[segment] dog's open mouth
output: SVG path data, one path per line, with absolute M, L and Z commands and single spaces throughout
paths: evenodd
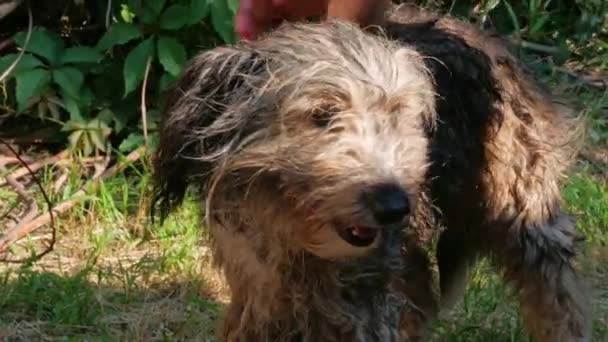
M 341 226 L 337 226 L 337 232 L 340 237 L 350 244 L 357 247 L 366 247 L 372 244 L 375 240 L 378 234 L 378 229 L 374 228 L 364 227 L 356 225 L 355 225 L 345 227 Z

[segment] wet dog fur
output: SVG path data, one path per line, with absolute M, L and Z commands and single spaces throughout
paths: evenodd
M 421 339 L 440 308 L 448 308 L 460 295 L 470 267 L 481 256 L 489 257 L 516 292 L 526 328 L 535 341 L 588 341 L 590 332 L 588 301 L 573 265 L 578 237 L 573 220 L 562 209 L 559 185 L 579 147 L 579 124 L 566 107 L 558 102 L 526 73 L 498 36 L 449 17 L 439 16 L 405 5 L 390 12 L 385 26 L 364 30 L 342 21 L 286 24 L 256 41 L 223 46 L 202 52 L 190 61 L 166 100 L 160 128 L 160 144 L 155 159 L 158 207 L 164 217 L 180 204 L 190 185 L 200 197 L 205 228 L 210 232 L 215 263 L 223 272 L 232 296 L 218 333 L 221 341 L 404 341 Z M 386 191 L 402 196 L 403 218 L 379 219 L 375 197 L 386 198 Z M 426 248 L 436 234 L 439 281 L 437 292 Z

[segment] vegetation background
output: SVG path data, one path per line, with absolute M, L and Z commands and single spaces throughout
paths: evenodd
M 164 92 L 180 72 L 186 60 L 201 50 L 236 41 L 231 21 L 238 5 L 238 0 L 65 0 L 41 1 L 1 0 L 0 9 L 0 173 L 0 339 L 11 341 L 125 340 L 132 341 L 212 340 L 217 314 L 226 300 L 222 279 L 210 268 L 204 230 L 197 227 L 198 209 L 192 201 L 160 227 L 149 220 L 150 160 L 156 144 L 156 127 Z M 604 0 L 430 0 L 417 3 L 464 18 L 484 27 L 498 30 L 509 38 L 514 52 L 547 84 L 574 104 L 588 123 L 587 144 L 562 190 L 569 210 L 579 218 L 579 226 L 588 240 L 579 264 L 591 286 L 594 298 L 594 341 L 608 341 L 608 69 L 608 2 Z M 475 271 L 462 302 L 433 327 L 433 341 L 526 341 L 514 301 L 484 261 Z M 56 214 L 51 219 L 45 195 L 49 197 Z M 19 161 L 10 149 L 16 150 L 23 160 Z

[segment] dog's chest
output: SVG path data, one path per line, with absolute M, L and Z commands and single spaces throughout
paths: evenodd
M 364 275 L 359 272 L 358 276 L 348 271 L 342 279 L 345 283 L 339 292 L 339 296 L 335 300 L 316 303 L 312 321 L 312 326 L 305 330 L 313 334 L 302 341 L 368 342 L 391 342 L 404 341 L 400 334 L 400 321 L 401 313 L 407 304 L 407 300 L 403 295 L 391 290 L 389 274 Z
M 400 313 L 406 303 L 404 298 L 387 292 L 385 293 L 371 294 L 369 290 L 365 292 L 357 291 L 357 294 L 361 300 L 354 302 L 358 310 L 354 311 L 351 317 L 353 329 L 352 333 L 353 341 L 401 341 L 399 327 Z

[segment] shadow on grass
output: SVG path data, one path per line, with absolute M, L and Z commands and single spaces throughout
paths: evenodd
M 129 286 L 110 286 L 94 279 L 100 277 L 101 270 L 88 270 L 69 275 L 62 276 L 52 272 L 31 270 L 25 268 L 4 274 L 0 287 L 0 340 L 17 341 L 59 340 L 132 341 L 173 341 L 180 340 L 213 341 L 215 324 L 222 304 L 205 296 L 206 289 L 203 281 L 195 279 L 190 281 L 172 283 L 164 280 L 149 287 Z

